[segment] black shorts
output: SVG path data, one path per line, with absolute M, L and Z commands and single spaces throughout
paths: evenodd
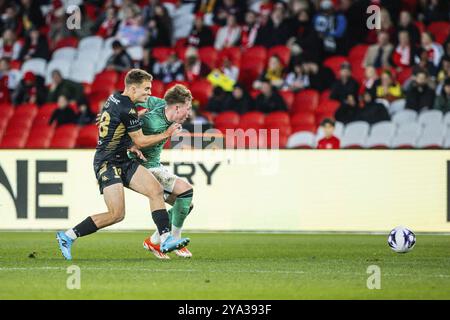
M 98 183 L 100 192 L 102 195 L 104 188 L 119 183 L 128 188 L 130 184 L 131 180 L 133 176 L 137 170 L 140 164 L 136 160 L 132 160 L 121 163 L 114 163 L 106 161 L 97 165 L 98 164 L 94 164 L 94 169 Z

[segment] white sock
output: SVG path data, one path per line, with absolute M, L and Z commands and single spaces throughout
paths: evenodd
M 173 225 L 172 226 L 172 235 L 176 240 L 181 239 L 181 233 L 182 229 L 177 227 Z
M 154 244 L 159 244 L 161 242 L 160 237 L 158 230 L 156 230 L 151 236 L 151 242 Z
M 163 243 L 164 243 L 167 238 L 169 237 L 170 233 L 171 232 L 167 232 L 161 235 L 160 236 L 160 242 Z
M 65 233 L 65 235 L 69 237 L 70 239 L 74 240 L 78 238 L 78 237 L 73 230 L 74 229 L 68 229 Z

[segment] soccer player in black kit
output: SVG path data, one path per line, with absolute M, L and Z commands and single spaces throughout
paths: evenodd
M 125 77 L 125 89 L 123 93 L 111 95 L 105 103 L 102 109 L 99 124 L 99 139 L 94 159 L 94 169 L 100 190 L 104 197 L 108 212 L 92 215 L 74 227 L 65 232 L 59 231 L 56 235 L 60 249 L 65 259 L 72 260 L 71 247 L 76 238 L 88 235 L 108 226 L 122 221 L 125 215 L 125 209 L 124 186 L 148 197 L 153 218 L 161 238 L 161 252 L 168 252 L 182 248 L 189 243 L 189 238 L 182 238 L 177 240 L 171 236 L 169 218 L 165 205 L 163 194 L 163 189 L 154 176 L 134 159 L 130 159 L 127 154 L 128 151 L 136 154 L 138 158 L 145 159 L 139 149 L 157 144 L 180 131 L 181 125 L 174 123 L 165 132 L 155 135 L 143 135 L 135 103 L 145 102 L 151 93 L 151 87 L 152 75 L 140 69 L 131 69 Z

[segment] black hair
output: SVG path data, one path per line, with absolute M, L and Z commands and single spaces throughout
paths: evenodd
M 325 126 L 325 125 L 329 124 L 334 127 L 335 127 L 335 121 L 333 119 L 329 118 L 325 118 L 323 121 L 322 119 L 321 126 Z

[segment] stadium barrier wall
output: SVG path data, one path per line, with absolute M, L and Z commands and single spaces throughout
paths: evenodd
M 195 207 L 185 224 L 186 230 L 318 231 L 362 231 L 385 232 L 398 225 L 406 225 L 415 231 L 432 232 L 450 232 L 450 152 L 439 150 L 422 151 L 408 150 L 363 150 L 315 151 L 299 150 L 269 151 L 232 150 L 200 151 L 165 150 L 162 158 L 170 170 L 190 181 L 194 186 L 194 199 Z M 37 150 L 33 151 L 13 150 L 0 151 L 0 230 L 37 230 L 69 228 L 75 225 L 90 214 L 107 211 L 99 191 L 92 167 L 94 150 Z M 142 195 L 126 190 L 126 220 L 108 229 L 119 230 L 135 230 L 154 229 L 147 200 Z

